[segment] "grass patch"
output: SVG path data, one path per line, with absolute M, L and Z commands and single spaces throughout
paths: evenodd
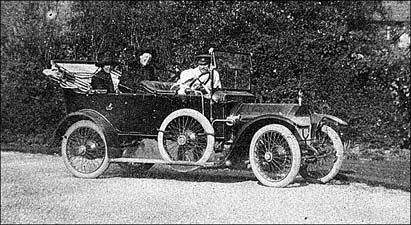
M 362 160 L 344 160 L 340 173 L 341 174 L 347 177 L 350 182 L 356 182 L 365 183 L 372 186 L 383 186 L 388 188 L 399 189 L 404 190 L 410 192 L 410 161 L 402 161 L 390 160 L 384 161 Z

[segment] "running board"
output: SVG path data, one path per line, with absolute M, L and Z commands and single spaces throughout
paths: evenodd
M 203 167 L 212 166 L 216 164 L 214 162 L 198 163 L 194 162 L 180 161 L 166 162 L 165 160 L 161 159 L 155 159 L 135 158 L 113 158 L 109 160 L 112 163 L 128 163 L 126 162 L 133 163 L 148 163 L 159 164 L 178 165 L 197 166 L 205 166 Z

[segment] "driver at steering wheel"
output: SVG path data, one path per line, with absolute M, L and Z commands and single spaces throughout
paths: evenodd
M 210 67 L 211 61 L 211 55 L 206 54 L 196 56 L 198 67 L 188 69 L 181 72 L 180 78 L 176 83 L 172 85 L 171 90 L 178 90 L 178 94 L 185 94 L 186 89 L 188 88 L 192 90 L 204 90 L 208 95 L 211 90 L 211 65 Z M 214 88 L 221 88 L 221 83 L 219 73 L 214 69 Z

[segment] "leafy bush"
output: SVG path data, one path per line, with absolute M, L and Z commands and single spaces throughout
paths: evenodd
M 2 2 L 1 9 L 2 36 L 1 41 L 1 85 L 2 141 L 15 141 L 21 139 L 18 135 L 26 135 L 28 144 L 48 141 L 42 135 L 49 136 L 65 113 L 61 90 L 41 75 L 42 69 L 48 68 L 50 59 L 85 60 L 97 60 L 107 51 L 121 60 L 123 72 L 127 73 L 129 61 L 135 60 L 134 53 L 141 48 L 151 47 L 157 50 L 156 62 L 159 67 L 168 68 L 177 66 L 183 69 L 193 66 L 193 56 L 210 48 L 249 52 L 254 52 L 255 76 L 253 80 L 254 93 L 265 102 L 281 102 L 287 99 L 296 99 L 299 90 L 303 91 L 305 103 L 312 105 L 315 111 L 335 115 L 347 121 L 350 127 L 344 129 L 344 136 L 347 140 L 372 143 L 377 146 L 410 147 L 409 86 L 409 52 L 398 54 L 378 36 L 378 28 L 369 19 L 373 12 L 380 9 L 380 2 L 360 1 L 301 2 L 233 1 L 132 1 L 106 2 L 81 1 L 77 2 Z M 50 9 L 58 14 L 54 20 L 46 16 Z M 163 73 L 162 80 L 169 80 L 168 73 Z

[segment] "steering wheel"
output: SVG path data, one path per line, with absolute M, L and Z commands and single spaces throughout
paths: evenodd
M 200 78 L 208 74 L 210 72 L 206 72 L 202 73 L 197 77 L 189 80 L 185 82 L 190 84 L 187 85 L 187 84 L 182 84 L 178 85 L 177 83 L 173 84 L 170 88 L 170 90 L 175 91 L 180 89 L 182 85 L 185 87 L 185 92 L 188 90 L 194 91 L 196 89 L 194 86 L 195 82 L 198 80 L 200 84 L 200 91 L 209 93 L 210 91 L 206 86 L 205 84 L 209 81 L 210 77 L 205 81 L 204 82 L 200 80 Z
M 192 81 L 191 82 L 188 86 L 189 86 L 189 88 L 194 90 L 193 85 L 194 87 L 195 82 L 198 81 L 203 88 L 208 81 L 209 81 L 210 77 L 209 75 L 209 78 L 205 81 L 201 81 L 200 78 L 210 73 L 210 71 L 206 71 L 208 72 L 205 72 L 201 74 Z

